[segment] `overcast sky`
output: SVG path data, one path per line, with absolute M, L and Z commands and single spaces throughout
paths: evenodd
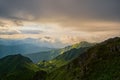
M 63 43 L 67 43 L 71 44 L 79 42 L 84 40 L 92 42 L 96 42 L 105 40 L 106 39 L 111 37 L 120 36 L 120 0 L 0 0 L 0 38 L 9 38 L 13 39 L 30 38 L 42 38 L 47 36 L 46 40 L 52 42 L 60 41 Z

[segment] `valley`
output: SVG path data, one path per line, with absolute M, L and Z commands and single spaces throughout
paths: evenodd
M 38 61 L 40 62 L 35 63 L 27 57 L 22 56 L 24 55 L 18 54 L 14 55 L 10 55 L 0 59 L 0 79 L 3 80 L 44 80 L 97 80 L 111 80 L 109 79 L 116 80 L 114 79 L 118 80 L 120 79 L 119 75 L 120 67 L 119 69 L 120 63 L 119 65 L 120 59 L 119 60 L 120 53 L 120 37 L 112 38 L 100 43 L 93 44 L 89 43 L 81 43 L 80 42 L 78 47 L 78 43 L 76 47 L 76 44 L 62 49 L 58 49 L 58 53 L 56 49 L 52 51 L 56 51 L 56 56 L 55 56 L 52 58 L 46 59 L 42 59 Z M 48 55 L 55 55 L 55 52 L 53 54 L 51 53 Z M 37 56 L 41 54 L 37 53 L 38 54 Z M 87 45 L 87 46 L 83 46 L 85 45 Z

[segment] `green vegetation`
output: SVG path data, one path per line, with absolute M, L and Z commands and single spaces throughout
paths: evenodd
M 33 63 L 30 59 L 21 55 L 11 55 L 0 59 L 0 80 L 120 80 L 120 42 L 120 38 L 117 37 L 117 38 L 110 39 L 103 42 L 99 44 L 92 46 L 87 47 L 89 46 L 79 47 L 78 49 L 78 45 L 70 46 L 65 49 L 65 50 L 69 50 L 64 52 L 64 53 L 49 61 L 42 61 L 38 63 L 39 67 Z
M 67 64 L 77 57 L 81 54 L 85 52 L 88 48 L 94 45 L 94 44 L 86 42 L 82 42 L 71 46 L 66 47 L 60 50 L 59 49 L 60 53 L 63 52 L 65 52 L 55 58 L 49 61 L 45 61 L 44 59 L 44 61 L 40 61 L 38 64 L 40 68 L 46 71 L 50 71 L 51 73 L 51 71 L 56 69 L 62 66 Z
M 33 80 L 45 80 L 47 75 L 47 74 L 48 73 L 43 70 L 39 70 L 39 72 L 38 70 L 32 79 Z
M 70 63 L 55 70 L 49 74 L 48 75 L 46 80 L 120 80 L 120 75 L 119 77 L 120 73 L 120 38 L 113 38 L 115 39 L 110 39 L 95 46 L 91 48 L 86 52 L 83 54 L 82 54 L 77 58 L 70 62 Z
M 44 61 L 48 61 L 51 60 L 60 55 L 70 50 L 75 48 L 75 49 L 87 47 L 94 45 L 93 43 L 89 43 L 84 41 L 82 42 L 80 42 L 80 43 L 69 46 L 68 46 L 64 48 L 51 50 L 49 51 L 45 51 L 31 54 L 25 54 L 24 56 L 28 57 L 35 63 L 36 63 L 46 60 Z
M 42 56 L 39 57 L 44 57 L 39 59 L 42 59 L 42 61 L 45 56 L 49 56 L 50 57 L 48 58 L 53 60 L 47 61 L 43 61 L 39 62 L 39 67 L 33 63 L 30 59 L 19 54 L 17 55 L 13 55 L 7 56 L 1 59 L 0 60 L 0 80 L 29 80 L 36 79 L 35 76 L 39 77 L 43 79 L 44 79 L 47 77 L 45 76 L 47 73 L 48 72 L 58 68 L 66 64 L 78 56 L 80 54 L 75 54 L 79 52 L 78 51 L 81 53 L 82 53 L 88 48 L 85 48 L 81 47 L 81 49 L 77 49 L 81 46 L 77 44 L 73 45 L 75 46 L 69 46 L 61 49 L 51 50 L 49 54 L 49 52 L 46 52 L 46 54 L 41 53 Z M 39 52 L 37 56 L 41 55 L 39 54 Z M 53 59 L 51 58 L 54 58 L 55 57 L 57 58 Z M 59 56 L 57 57 L 55 56 Z M 45 72 L 46 70 L 47 72 Z
M 5 57 L 1 59 L 0 60 L 0 80 L 31 80 L 36 71 L 40 70 L 39 69 L 39 67 L 32 63 L 32 62 L 29 58 L 25 57 L 22 57 L 24 56 L 17 54 L 19 55 L 13 55 Z
M 41 52 L 30 54 L 25 54 L 23 55 L 31 59 L 34 63 L 38 63 L 39 61 L 48 60 L 46 61 L 50 60 L 54 58 L 60 54 L 60 50 L 58 49 L 54 49 L 56 50 L 53 50 Z
M 62 66 L 67 64 L 77 57 L 88 49 L 89 48 L 82 48 L 78 49 L 71 49 L 71 50 L 64 53 L 49 61 L 42 61 L 38 63 L 38 66 L 42 69 L 46 71 L 51 71 Z

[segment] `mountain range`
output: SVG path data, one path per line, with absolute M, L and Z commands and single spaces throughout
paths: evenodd
M 18 45 L 0 45 L 0 58 L 8 55 L 19 54 L 27 54 L 39 52 L 47 51 L 52 50 L 52 48 L 42 47 L 36 45 L 30 44 L 20 44 Z
M 113 38 L 105 41 L 94 46 L 89 49 L 84 53 L 80 55 L 75 59 L 68 64 L 61 67 L 48 74 L 48 77 L 47 75 L 46 80 L 120 80 L 120 66 L 119 68 L 120 64 L 120 38 L 116 37 L 117 38 Z
M 58 56 L 50 60 L 46 61 L 45 60 L 43 61 L 38 62 L 38 66 L 42 68 L 44 70 L 51 71 L 56 69 L 57 68 L 69 63 L 70 62 L 78 56 L 86 51 L 91 47 L 95 45 L 94 43 L 83 42 L 79 42 L 81 43 L 76 44 L 63 48 L 58 51 L 60 51 Z
M 38 63 L 40 61 L 44 61 L 42 60 L 47 61 L 48 61 L 53 59 L 58 56 L 72 49 L 84 48 L 89 47 L 95 45 L 95 43 L 91 43 L 83 41 L 82 42 L 69 46 L 63 48 L 50 50 L 49 51 L 45 51 L 36 53 L 28 54 L 22 54 L 25 56 L 30 58 L 34 63 Z
M 46 60 L 41 61 L 41 60 L 37 63 L 36 64 L 31 61 L 28 57 L 25 57 L 19 54 L 15 55 L 10 55 L 0 59 L 0 80 L 120 80 L 120 57 L 120 38 L 118 37 L 114 38 L 111 38 L 100 43 L 84 46 L 83 47 L 79 44 L 77 44 L 63 48 L 62 50 L 60 49 L 57 50 L 61 50 L 59 54 L 54 58 L 50 60 L 46 61 Z
M 8 55 L 19 54 L 30 54 L 40 52 L 47 51 L 55 49 L 51 47 L 52 48 L 45 46 L 42 45 L 42 43 L 41 45 L 39 41 L 35 39 L 28 38 L 26 39 L 17 40 L 9 39 L 0 39 L 0 58 Z
M 31 80 L 36 71 L 40 70 L 39 69 L 39 67 L 37 65 L 33 64 L 33 63 L 30 59 L 19 54 L 15 55 L 13 55 L 7 56 L 1 59 L 0 60 L 0 80 Z

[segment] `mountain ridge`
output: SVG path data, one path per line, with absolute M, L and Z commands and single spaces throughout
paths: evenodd
M 81 54 L 88 50 L 88 49 L 94 45 L 96 44 L 86 42 L 83 42 L 76 44 L 63 48 L 63 50 L 59 53 L 61 54 L 51 60 L 47 61 L 43 60 L 45 61 L 38 62 L 38 66 L 42 67 L 42 69 L 49 71 L 55 70 L 56 69 L 62 66 L 67 64 L 77 57 Z M 62 55 L 61 53 L 62 51 Z
M 52 48 L 42 47 L 36 45 L 28 44 L 21 44 L 19 45 L 0 45 L 0 51 L 1 55 L 0 53 L 0 58 L 8 55 L 19 54 L 27 54 L 39 52 L 52 50 Z
M 33 76 L 35 73 L 36 72 L 40 69 L 39 68 L 37 65 L 33 64 L 33 63 L 29 58 L 25 57 L 20 54 L 16 54 L 18 55 L 10 55 L 5 57 L 1 59 L 0 60 L 0 80 L 31 80 Z
M 120 71 L 119 65 L 120 67 L 120 38 L 118 37 L 114 38 L 113 38 L 106 40 L 105 41 L 98 44 L 89 49 L 88 50 L 88 51 L 82 54 L 77 58 L 75 59 L 71 62 L 70 63 L 55 70 L 49 74 L 48 75 L 46 80 L 118 80 L 120 79 L 119 75 L 120 75 L 119 71 Z M 58 73 L 60 74 L 57 74 Z M 65 77 L 62 77 L 63 76 Z
M 50 50 L 50 51 L 41 52 L 30 54 L 26 54 L 23 56 L 29 57 L 32 61 L 36 63 L 40 61 L 44 61 L 43 60 L 47 61 L 51 60 L 60 55 L 72 49 L 76 48 L 76 49 L 80 48 L 89 47 L 93 45 L 95 45 L 95 43 L 91 43 L 83 41 L 84 42 L 82 42 L 68 46 L 63 48 Z

